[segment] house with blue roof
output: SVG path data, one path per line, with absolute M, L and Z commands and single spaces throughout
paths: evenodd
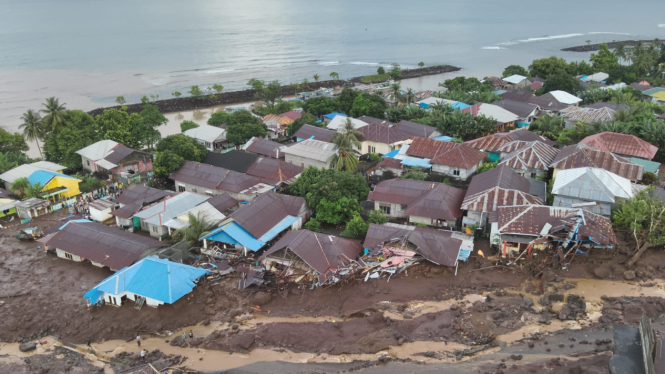
M 80 195 L 79 184 L 82 180 L 58 172 L 46 170 L 37 170 L 30 174 L 27 179 L 31 185 L 35 185 L 40 184 L 42 187 L 42 198 L 55 203 L 75 196 Z
M 348 117 L 346 116 L 348 115 L 341 113 L 337 112 L 333 112 L 333 113 L 326 114 L 322 116 L 323 118 L 323 120 L 326 124 L 333 120 L 336 116 Z
M 106 304 L 120 306 L 127 300 L 135 302 L 138 308 L 144 304 L 153 307 L 165 304 L 172 304 L 187 294 L 191 292 L 200 278 L 209 274 L 209 270 L 199 268 L 155 257 L 147 257 L 132 265 L 124 268 L 107 278 L 82 296 L 92 304 L 97 304 L 102 301 Z
M 254 252 L 259 250 L 281 233 L 289 229 L 296 230 L 300 229 L 304 221 L 308 218 L 310 213 L 304 198 L 279 194 L 272 191 L 259 196 L 228 216 L 218 227 L 199 239 L 204 241 L 204 248 L 214 246 L 218 243 L 225 248 L 235 248 L 247 253 L 248 250 Z

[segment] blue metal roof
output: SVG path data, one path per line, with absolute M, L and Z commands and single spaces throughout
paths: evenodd
M 37 170 L 31 174 L 28 178 L 29 183 L 33 185 L 39 183 L 43 186 L 50 182 L 54 177 L 58 176 L 71 179 L 78 179 L 61 173 L 43 170 Z
M 275 237 L 281 232 L 291 227 L 291 225 L 301 218 L 298 216 L 287 216 L 278 223 L 259 238 L 259 241 L 266 243 Z
M 209 234 L 201 238 L 208 240 L 235 245 L 239 245 L 247 248 L 253 251 L 257 251 L 265 245 L 265 243 L 257 239 L 251 234 L 239 225 L 237 222 L 233 221 L 214 230 Z
M 498 95 L 500 95 L 507 92 L 507 90 L 497 90 L 493 92 L 496 93 Z
M 210 273 L 209 270 L 194 267 L 154 257 L 147 257 L 136 263 L 119 271 L 106 279 L 85 294 L 84 297 L 94 303 L 100 298 L 100 292 L 117 295 L 128 292 L 159 301 L 167 304 L 171 304 L 193 290 L 195 280 Z
M 518 128 L 529 127 L 530 125 L 529 123 L 523 122 L 518 122 Z
M 423 108 L 427 109 L 429 108 L 429 104 L 425 103 L 419 103 L 419 106 Z
M 394 150 L 382 156 L 385 157 L 394 157 L 399 153 L 399 149 L 395 149 L 397 150 Z
M 66 226 L 72 222 L 82 223 L 86 223 L 93 222 L 87 219 L 74 219 L 76 220 L 71 220 L 67 222 L 58 229 L 61 230 L 66 227 Z
M 334 117 L 339 115 L 340 116 L 346 117 L 348 116 L 342 113 L 334 112 L 332 113 L 331 113 L 323 115 L 323 117 L 331 119 L 335 118 Z
M 450 105 L 455 109 L 463 110 L 464 109 L 469 107 L 471 106 L 461 102 L 457 102 Z
M 448 136 L 443 135 L 432 138 L 432 139 L 440 141 L 451 141 L 455 138 Z
M 408 157 L 403 160 L 402 160 L 401 164 L 406 166 L 419 167 L 429 168 L 433 165 L 429 163 L 430 159 L 424 159 L 409 157 Z
M 643 159 L 635 157 L 630 157 L 630 161 L 636 164 L 641 165 L 644 167 L 644 172 L 651 172 L 655 174 L 657 173 L 659 168 L 661 164 L 657 162 Z

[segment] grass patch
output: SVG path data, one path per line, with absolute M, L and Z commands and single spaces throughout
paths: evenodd
M 362 77 L 362 82 L 365 83 L 378 83 L 388 81 L 390 78 L 390 74 L 386 73 L 384 74 L 380 74 L 370 75 Z

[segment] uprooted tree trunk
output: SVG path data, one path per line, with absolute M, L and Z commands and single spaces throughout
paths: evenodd
M 641 247 L 639 247 L 630 259 L 626 264 L 627 268 L 631 268 L 650 247 L 653 245 L 647 242 L 646 242 L 644 243 L 643 243 Z

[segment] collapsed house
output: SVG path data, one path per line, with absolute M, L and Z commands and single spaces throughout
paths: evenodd
M 429 228 L 388 223 L 383 225 L 370 224 L 367 235 L 363 244 L 367 258 L 363 260 L 367 263 L 371 263 L 371 258 L 387 260 L 381 262 L 381 268 L 394 267 L 408 260 L 420 257 L 438 265 L 453 267 L 457 266 L 458 261 L 466 261 L 473 250 L 473 236 L 459 232 Z
M 501 252 L 504 256 L 516 252 L 521 252 L 525 250 L 530 254 L 533 249 L 545 249 L 549 247 L 558 247 L 565 251 L 572 243 L 574 248 L 578 249 L 583 245 L 587 248 L 596 247 L 609 248 L 618 243 L 609 218 L 589 212 L 580 208 L 567 208 L 533 205 L 524 205 L 522 206 L 506 206 L 497 208 L 497 222 L 492 222 L 490 239 L 492 244 L 499 245 Z
M 296 231 L 289 231 L 262 255 L 259 260 L 264 264 L 267 270 L 297 283 L 303 280 L 316 283 L 320 285 L 329 282 L 333 283 L 338 280 L 337 276 L 341 269 L 346 267 L 356 260 L 362 248 L 359 241 L 326 234 L 317 233 L 304 229 Z

